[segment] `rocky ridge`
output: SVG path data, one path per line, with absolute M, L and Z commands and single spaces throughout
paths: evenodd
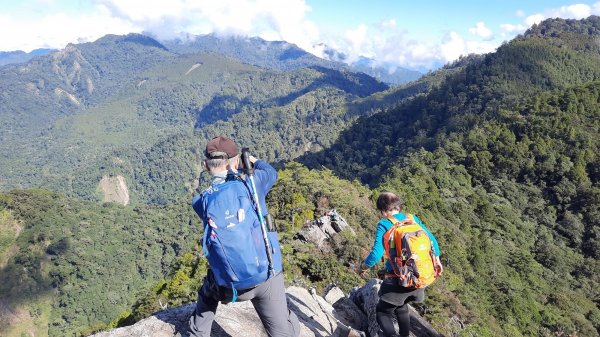
M 301 324 L 300 337 L 316 337 L 331 336 L 335 337 L 378 336 L 379 327 L 375 318 L 375 308 L 378 298 L 377 292 L 381 281 L 376 279 L 371 279 L 362 288 L 355 288 L 348 297 L 336 286 L 329 287 L 323 296 L 317 295 L 314 290 L 291 286 L 286 289 L 289 308 L 297 314 Z M 180 337 L 187 336 L 186 329 L 188 320 L 194 309 L 195 303 L 184 306 L 163 310 L 133 325 L 95 334 L 93 337 Z M 251 336 L 263 337 L 267 335 L 251 303 L 247 301 L 227 304 L 219 306 L 211 334 L 214 337 Z M 437 337 L 442 336 L 411 307 L 411 337 Z

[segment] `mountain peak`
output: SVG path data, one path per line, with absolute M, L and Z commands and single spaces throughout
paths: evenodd
M 130 33 L 126 35 L 119 35 L 109 34 L 102 37 L 95 41 L 95 43 L 104 44 L 108 44 L 112 43 L 115 44 L 126 43 L 130 43 L 150 47 L 154 47 L 159 48 L 164 50 L 168 50 L 165 46 L 153 38 L 149 36 L 137 33 Z

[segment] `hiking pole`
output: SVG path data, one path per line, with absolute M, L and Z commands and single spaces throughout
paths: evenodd
M 268 276 L 270 279 L 274 274 L 273 261 L 270 242 L 268 238 L 267 231 L 260 204 L 254 181 L 254 168 L 250 162 L 249 155 L 249 148 L 243 148 L 241 155 L 242 163 L 245 169 L 247 176 L 248 181 L 249 179 L 251 193 L 253 198 L 256 211 L 257 212 L 265 245 L 267 252 L 268 264 L 269 262 Z

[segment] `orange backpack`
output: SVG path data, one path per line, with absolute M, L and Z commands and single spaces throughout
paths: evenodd
M 406 219 L 399 221 L 392 215 L 389 219 L 394 225 L 383 235 L 383 241 L 385 253 L 391 264 L 394 274 L 392 277 L 398 277 L 400 285 L 407 288 L 424 288 L 433 282 L 435 278 L 434 256 L 432 242 L 427 233 L 421 226 L 414 221 L 414 217 L 408 213 Z

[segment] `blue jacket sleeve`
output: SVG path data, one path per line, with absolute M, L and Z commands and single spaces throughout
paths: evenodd
M 203 219 L 203 215 L 204 211 L 203 210 L 202 195 L 197 195 L 193 197 L 192 202 L 192 206 L 194 210 L 201 219 Z
M 268 214 L 268 211 L 266 207 L 266 203 L 265 199 L 267 194 L 275 183 L 278 177 L 277 172 L 272 166 L 265 161 L 257 160 L 254 164 L 255 171 L 254 172 L 254 180 L 256 187 L 257 192 L 261 206 L 264 215 Z
M 388 228 L 380 221 L 377 226 L 373 246 L 370 253 L 365 259 L 363 263 L 369 267 L 373 267 L 382 257 L 384 254 L 383 237 Z
M 434 254 L 435 256 L 439 256 L 440 254 L 439 246 L 436 238 L 420 220 L 416 215 L 413 215 L 416 222 L 425 230 L 429 237 L 432 242 L 433 246 Z

